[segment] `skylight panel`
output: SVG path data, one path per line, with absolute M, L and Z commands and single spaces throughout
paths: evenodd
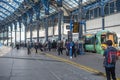
M 0 16 L 0 20 L 3 20 L 2 16 L 1 18 Z
M 10 13 L 4 9 L 2 8 L 0 8 L 0 11 L 4 12 L 5 14 L 10 15 Z
M 1 13 L 0 14 L 1 16 L 6 17 L 7 17 L 5 14 Z
M 56 11 L 51 5 L 50 8 L 50 13 L 52 13 Z
M 15 0 L 21 3 L 25 0 Z
M 72 0 L 64 0 L 64 5 L 65 3 L 68 7 L 69 5 L 69 8 L 73 8 L 78 6 L 78 3 L 76 1 Z

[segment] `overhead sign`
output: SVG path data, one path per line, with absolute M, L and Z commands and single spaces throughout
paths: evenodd
M 79 22 L 74 22 L 73 25 L 73 33 L 78 33 L 79 31 Z

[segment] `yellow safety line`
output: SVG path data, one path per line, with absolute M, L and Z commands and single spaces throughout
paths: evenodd
M 58 57 L 50 54 L 46 54 L 46 56 L 50 57 L 63 62 L 67 63 L 79 68 L 88 72 L 96 73 L 96 74 L 101 72 L 99 71 L 94 69 L 84 66 L 72 61 Z M 102 73 L 102 76 L 105 77 L 106 76 L 105 73 Z M 120 78 L 117 78 L 117 80 L 120 80 Z
M 75 66 L 79 67 L 79 68 L 84 70 L 90 72 L 98 73 L 99 71 L 96 70 L 85 66 L 79 64 L 69 60 L 61 58 L 48 54 L 45 54 L 48 56 L 61 61 L 71 64 Z
M 117 78 L 117 80 L 120 80 L 120 78 Z

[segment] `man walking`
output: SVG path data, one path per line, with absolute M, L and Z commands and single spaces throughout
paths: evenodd
M 109 39 L 106 43 L 108 47 L 107 46 L 107 50 L 106 48 L 105 51 L 103 55 L 104 57 L 105 55 L 104 64 L 104 65 L 106 73 L 107 80 L 111 80 L 111 76 L 112 78 L 112 80 L 116 80 L 115 67 L 116 62 L 117 58 L 117 50 L 113 47 L 112 46 L 112 41 L 110 40 Z
M 31 54 L 30 47 L 31 49 L 31 44 L 28 40 L 27 47 L 27 53 L 28 55 Z

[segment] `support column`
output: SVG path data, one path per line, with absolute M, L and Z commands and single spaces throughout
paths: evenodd
M 20 33 L 20 46 L 21 44 L 21 21 L 19 21 L 19 25 Z
M 39 42 L 39 31 L 40 27 L 39 22 L 37 22 L 37 42 Z
M 24 45 L 26 48 L 27 41 L 26 40 L 27 36 L 26 32 L 27 34 L 27 17 L 28 17 L 27 13 L 24 13 L 22 17 L 22 23 L 23 23 L 25 28 L 23 29 L 25 29 L 24 32 L 25 30 L 24 34 L 25 32 L 24 37 L 24 41 L 25 45 Z
M 46 40 L 47 42 L 48 40 L 48 18 L 46 18 L 44 22 L 46 23 L 44 23 L 45 25 L 45 32 L 46 36 L 45 34 Z
M 34 9 L 30 9 L 28 12 L 29 21 L 30 31 L 30 41 L 32 44 L 32 30 L 33 24 L 32 26 L 33 19 L 32 21 L 33 17 L 33 13 L 34 15 L 33 10 Z
M 102 30 L 106 29 L 105 28 L 105 23 L 104 14 L 105 16 L 104 10 L 104 6 L 101 6 L 101 10 L 102 22 Z
M 32 24 L 28 25 L 30 26 L 30 42 L 32 42 Z
M 9 29 L 8 31 L 8 26 L 6 27 L 7 33 L 7 47 L 8 45 L 8 39 L 9 41 L 8 33 Z
M 11 45 L 12 43 L 12 33 L 13 27 L 12 29 L 12 24 L 10 25 L 11 29 Z
M 38 2 L 34 8 L 36 14 L 37 26 L 37 42 L 39 42 L 39 32 L 40 26 L 39 22 L 40 18 L 40 9 L 39 8 L 41 4 L 39 3 Z
M 53 40 L 54 39 L 55 33 L 54 32 L 55 32 L 54 28 L 54 24 L 55 24 L 54 18 L 53 17 L 51 24 L 52 22 L 53 29 L 53 34 L 52 32 L 53 36 Z
M 82 13 L 83 15 L 82 10 L 82 0 L 79 0 L 79 11 L 78 15 L 79 27 L 79 38 L 78 36 L 79 44 L 79 53 L 80 55 L 84 54 L 83 41 L 83 28 L 81 23 L 82 21 L 82 16 L 83 18 Z
M 62 31 L 61 35 L 62 33 L 61 39 L 64 39 L 65 38 L 64 33 L 64 15 L 62 11 L 61 16 L 61 24 L 62 28 L 61 26 Z
M 58 15 L 58 40 L 61 40 L 61 11 Z
M 86 34 L 86 20 L 82 20 L 81 25 L 85 26 L 84 27 L 84 31 Z
M 26 42 L 27 36 L 27 21 L 24 25 L 25 29 L 25 48 L 27 45 L 26 46 L 27 42 L 27 40 Z
M 106 29 L 105 28 L 105 19 L 104 18 L 105 14 L 104 9 L 105 5 L 104 0 L 101 0 L 101 10 L 102 22 L 102 30 Z
M 15 34 L 15 46 L 16 44 L 16 36 L 17 38 L 16 34 L 17 26 L 17 22 L 14 22 Z
M 85 34 L 87 30 L 86 27 L 86 20 L 84 23 L 84 28 Z
M 44 19 L 43 23 L 44 21 L 45 33 L 45 40 L 48 41 L 48 23 L 47 25 L 48 21 L 47 23 L 48 19 L 47 21 L 48 18 Z

